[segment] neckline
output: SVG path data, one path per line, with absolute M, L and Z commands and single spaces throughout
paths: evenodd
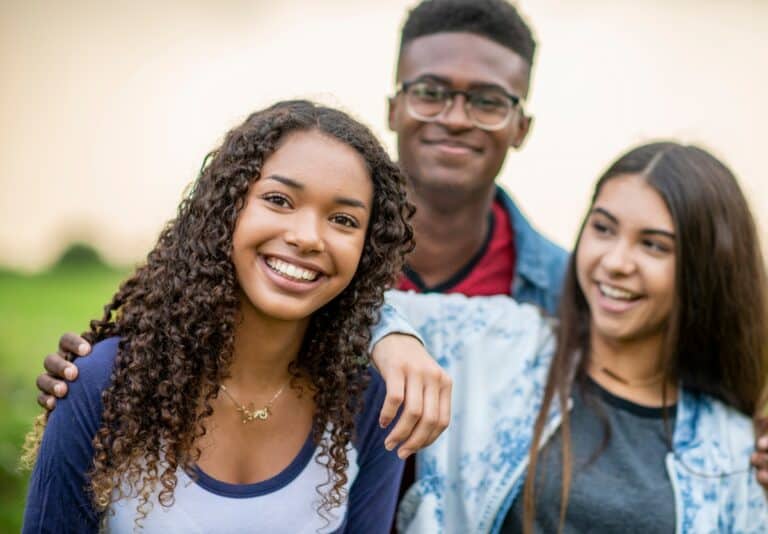
M 484 256 L 487 252 L 493 237 L 496 228 L 496 219 L 492 208 L 488 216 L 488 229 L 482 245 L 478 252 L 462 267 L 454 274 L 444 281 L 429 287 L 423 280 L 420 275 L 406 264 L 403 268 L 403 272 L 408 279 L 416 286 L 421 293 L 444 293 L 464 280 L 472 271 Z
M 595 393 L 606 403 L 620 410 L 625 411 L 642 418 L 660 419 L 664 418 L 665 414 L 669 418 L 676 417 L 677 403 L 666 407 L 653 407 L 639 404 L 618 396 L 612 393 L 603 387 L 587 374 L 586 379 L 586 385 L 588 390 Z
M 304 444 L 297 455 L 285 469 L 268 479 L 254 483 L 242 484 L 233 484 L 216 479 L 206 473 L 196 464 L 192 468 L 195 483 L 206 491 L 223 497 L 236 498 L 249 498 L 261 496 L 274 492 L 288 485 L 299 476 L 314 455 L 315 446 L 311 430 Z

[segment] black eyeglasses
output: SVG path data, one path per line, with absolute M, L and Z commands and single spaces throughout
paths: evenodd
M 515 111 L 522 110 L 524 100 L 520 97 L 509 93 L 499 87 L 490 86 L 467 90 L 467 91 L 452 89 L 437 81 L 420 79 L 402 82 L 398 92 L 405 94 L 406 109 L 415 119 L 427 122 L 435 121 L 447 110 L 452 106 L 454 98 L 458 95 L 464 96 L 464 111 L 475 126 L 482 129 L 490 131 L 498 130 L 507 126 Z

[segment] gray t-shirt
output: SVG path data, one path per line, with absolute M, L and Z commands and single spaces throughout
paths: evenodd
M 571 437 L 574 466 L 564 530 L 566 534 L 591 532 L 603 534 L 618 533 L 675 533 L 675 509 L 673 489 L 666 470 L 665 458 L 669 449 L 668 433 L 674 428 L 675 408 L 667 409 L 667 425 L 665 429 L 662 409 L 641 406 L 611 394 L 589 379 L 584 386 L 575 385 L 571 418 Z M 562 462 L 561 435 L 559 430 L 542 451 L 537 472 L 536 511 L 535 532 L 543 533 L 557 532 L 559 524 Z M 522 533 L 523 507 L 523 493 L 521 488 L 503 524 L 501 534 Z M 610 440 L 603 448 L 605 433 L 602 421 L 607 421 L 610 428 Z

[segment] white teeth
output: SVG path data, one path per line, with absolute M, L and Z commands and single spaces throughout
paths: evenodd
M 628 291 L 601 283 L 599 284 L 599 288 L 602 293 L 610 298 L 621 300 L 631 300 L 637 297 L 635 294 Z
M 267 265 L 271 268 L 284 276 L 303 281 L 314 281 L 319 276 L 318 272 L 306 269 L 273 257 L 266 258 Z

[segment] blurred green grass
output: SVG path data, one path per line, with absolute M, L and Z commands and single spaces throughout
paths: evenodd
M 24 437 L 40 409 L 36 403 L 35 377 L 42 371 L 43 357 L 55 351 L 61 334 L 67 331 L 80 332 L 86 329 L 89 320 L 100 316 L 103 307 L 128 271 L 107 267 L 89 252 L 83 253 L 82 247 L 73 254 L 67 253 L 59 263 L 49 271 L 35 275 L 26 275 L 0 269 L 0 393 L 0 499 L 0 532 L 18 532 L 21 527 L 28 474 L 18 470 L 18 461 Z

